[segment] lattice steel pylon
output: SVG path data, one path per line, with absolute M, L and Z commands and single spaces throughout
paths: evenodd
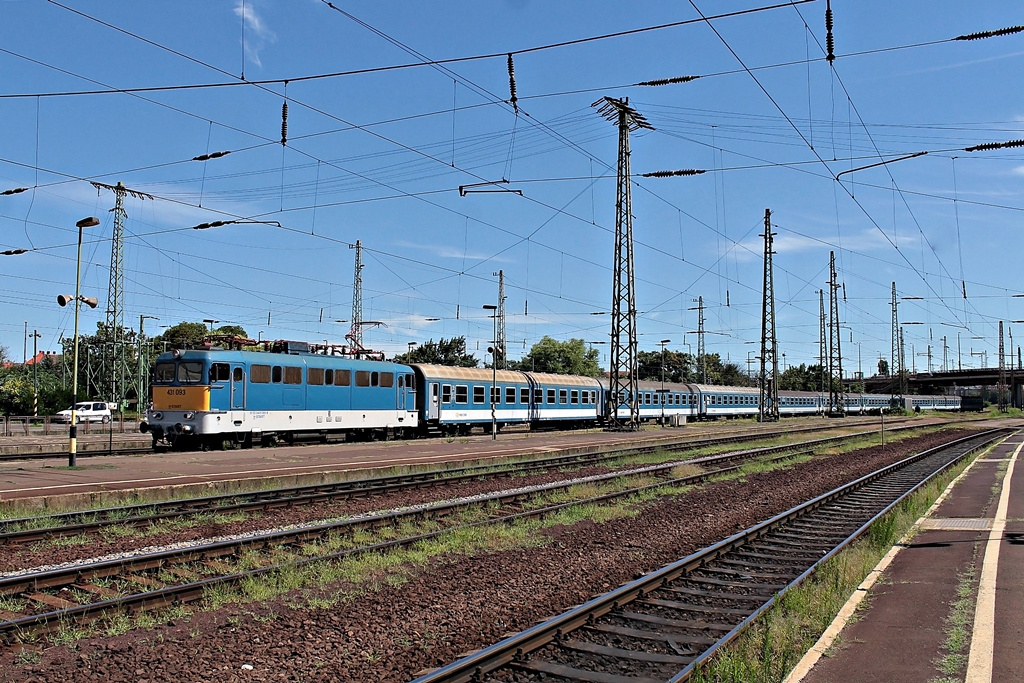
M 355 257 L 352 308 L 350 332 L 347 336 L 353 343 L 356 349 L 363 349 L 362 314 L 362 277 L 361 272 L 363 268 L 361 256 L 362 249 L 361 241 L 357 240 L 354 246 L 349 244 L 350 248 L 355 249 Z
M 114 218 L 111 245 L 111 253 L 106 321 L 107 335 L 104 357 L 107 386 L 107 400 L 121 406 L 125 396 L 125 384 L 126 366 L 123 317 L 124 299 L 124 223 L 127 215 L 123 205 L 126 192 L 123 184 L 119 181 L 113 189 L 115 196 Z
M 772 246 L 774 234 L 771 230 L 770 218 L 771 212 L 766 208 L 764 220 L 764 261 L 761 348 L 761 370 L 760 397 L 758 415 L 759 422 L 773 422 L 779 420 L 778 390 L 778 350 L 777 345 L 772 256 L 774 252 Z
M 632 224 L 629 134 L 640 129 L 653 129 L 644 116 L 628 105 L 628 97 L 622 100 L 605 97 L 593 103 L 599 114 L 616 125 L 618 129 L 618 145 L 615 237 L 613 287 L 610 344 L 611 348 L 609 390 L 607 401 L 608 427 L 614 430 L 639 430 L 638 360 Z M 628 408 L 628 418 L 619 414 L 619 407 L 625 403 Z
M 1008 408 L 1006 395 L 1007 391 L 1007 384 L 1004 348 L 1004 332 L 1003 321 L 999 321 L 999 329 L 998 348 L 999 360 L 998 365 L 999 371 L 997 393 L 998 410 L 1001 412 L 1007 412 Z
M 829 417 L 845 417 L 845 394 L 843 386 L 840 324 L 838 306 L 838 290 L 841 285 L 837 283 L 837 275 L 835 265 L 835 253 L 830 251 L 830 276 L 829 285 L 830 289 L 829 352 L 829 367 L 828 376 L 829 390 L 828 413 Z
M 705 320 L 702 296 L 699 296 L 695 301 L 699 306 L 687 310 L 698 310 L 698 320 L 697 333 L 698 337 L 697 354 L 697 360 L 701 368 L 701 384 L 708 384 L 705 344 L 705 335 L 704 326 Z
M 824 395 L 827 386 L 826 381 L 826 369 L 828 365 L 826 326 L 827 318 L 824 303 L 824 289 L 818 290 L 819 298 L 819 359 L 820 391 Z
M 498 303 L 495 322 L 496 332 L 496 338 L 494 342 L 495 351 L 494 356 L 495 369 L 499 370 L 503 370 L 507 368 L 507 346 L 505 302 L 507 298 L 505 294 L 505 283 L 503 269 L 493 274 L 499 278 Z
M 901 343 L 897 309 L 898 305 L 896 283 L 892 281 L 891 298 L 891 314 L 892 318 L 890 372 L 890 388 L 891 392 L 890 407 L 895 409 L 903 405 L 903 381 L 904 369 L 902 365 L 902 356 L 900 352 Z

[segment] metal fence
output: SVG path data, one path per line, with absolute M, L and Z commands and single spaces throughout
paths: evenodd
M 19 436 L 67 435 L 69 428 L 69 423 L 58 421 L 52 416 L 0 416 L 0 436 L 12 437 Z M 135 418 L 127 418 L 122 414 L 113 414 L 110 422 L 106 424 L 90 422 L 79 422 L 77 431 L 79 435 L 117 433 L 138 433 L 139 420 Z

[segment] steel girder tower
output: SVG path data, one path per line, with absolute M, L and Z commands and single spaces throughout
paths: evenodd
M 997 393 L 998 410 L 1001 412 L 1007 412 L 1008 408 L 1006 395 L 1007 385 L 1006 370 L 1004 350 L 1004 332 L 1003 321 L 999 321 L 999 337 L 998 344 L 999 362 L 998 366 L 999 370 Z
M 903 387 L 904 371 L 901 350 L 901 338 L 898 319 L 898 304 L 896 283 L 892 281 L 891 298 L 891 312 L 892 316 L 890 373 L 891 381 L 891 392 L 890 407 L 894 409 L 903 405 Z
M 764 264 L 761 341 L 761 371 L 760 396 L 758 416 L 759 422 L 773 422 L 779 420 L 778 390 L 778 356 L 773 279 L 772 250 L 773 236 L 770 223 L 770 210 L 766 208 L 764 220 Z
M 615 244 L 610 345 L 611 350 L 608 404 L 609 428 L 616 430 L 634 430 L 639 428 L 638 361 L 632 225 L 629 134 L 643 128 L 654 130 L 642 114 L 629 106 L 627 98 L 621 100 L 605 97 L 593 103 L 601 116 L 617 125 L 618 139 Z M 628 417 L 619 415 L 619 407 L 624 403 L 628 405 Z
M 705 324 L 704 308 L 702 296 L 698 296 L 696 309 L 698 312 L 698 325 L 697 330 L 698 340 L 697 359 L 700 364 L 701 370 L 701 384 L 708 384 L 706 356 L 705 337 L 704 323 Z
M 841 333 L 838 306 L 838 290 L 840 286 L 837 282 L 834 250 L 830 254 L 830 300 L 829 367 L 828 371 L 829 391 L 828 413 L 829 417 L 845 417 L 845 394 L 842 381 Z
M 819 358 L 820 392 L 824 395 L 827 386 L 826 381 L 826 369 L 828 366 L 826 324 L 827 318 L 824 304 L 823 289 L 818 290 L 819 298 Z
M 108 294 L 108 304 L 106 314 L 106 339 L 104 345 L 104 372 L 106 383 L 106 400 L 122 407 L 126 392 L 126 375 L 130 372 L 127 366 L 124 323 L 124 228 L 126 212 L 123 206 L 127 188 L 119 181 L 112 189 L 115 196 L 114 219 L 112 236 Z
M 361 256 L 361 241 L 357 240 L 354 246 L 350 245 L 355 251 L 352 309 L 350 333 L 345 336 L 352 341 L 355 348 L 359 350 L 363 349 L 362 317 L 362 279 L 361 272 L 363 268 Z
M 495 324 L 496 332 L 496 338 L 494 344 L 495 351 L 493 360 L 495 369 L 500 370 L 506 369 L 507 365 L 507 346 L 506 323 L 505 300 L 506 302 L 504 274 L 502 269 L 494 274 L 499 278 L 498 305 L 496 316 Z

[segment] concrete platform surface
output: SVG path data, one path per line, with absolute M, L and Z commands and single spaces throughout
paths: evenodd
M 852 600 L 862 599 L 852 619 L 832 625 L 839 637 L 829 643 L 828 634 L 794 670 L 784 683 L 887 683 L 895 681 L 950 681 L 1020 683 L 1024 678 L 1024 466 L 1014 467 L 1024 446 L 1024 436 L 1018 431 L 971 465 L 919 523 L 917 532 L 888 556 L 875 583 Z M 966 626 L 971 645 L 953 653 L 949 649 L 954 607 L 969 617 Z

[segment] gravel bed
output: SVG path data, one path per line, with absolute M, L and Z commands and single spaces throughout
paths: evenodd
M 489 644 L 544 617 L 551 616 L 878 467 L 947 440 L 946 436 L 932 434 L 870 449 L 811 460 L 794 467 L 711 484 L 647 505 L 639 516 L 598 524 L 587 522 L 548 529 L 543 547 L 500 551 L 473 557 L 455 556 L 437 558 L 424 567 L 405 569 L 405 582 L 387 582 L 385 576 L 374 586 L 334 586 L 358 597 L 328 609 L 301 608 L 302 596 L 291 595 L 259 604 L 235 605 L 112 638 L 90 637 L 72 647 L 56 646 L 37 651 L 0 653 L 0 681 L 190 682 L 195 681 L 407 681 L 421 670 L 446 664 L 466 652 Z M 438 490 L 418 493 L 437 498 Z

